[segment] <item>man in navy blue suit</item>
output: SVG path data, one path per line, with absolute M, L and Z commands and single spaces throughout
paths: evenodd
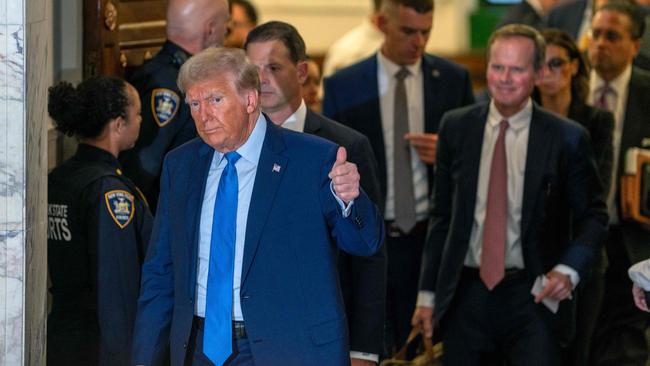
M 384 33 L 384 40 L 379 52 L 360 62 L 338 72 L 324 81 L 323 114 L 366 135 L 369 139 L 378 162 L 381 195 L 385 203 L 384 214 L 387 226 L 388 283 L 387 288 L 387 346 L 394 349 L 404 342 L 410 330 L 410 318 L 416 302 L 419 272 L 429 210 L 428 197 L 432 188 L 438 125 L 444 112 L 472 103 L 473 97 L 469 73 L 463 68 L 444 59 L 423 52 L 431 31 L 434 8 L 433 0 L 387 0 L 382 2 L 378 20 L 379 29 Z
M 416 309 L 412 322 L 422 324 L 427 337 L 433 336 L 433 315 L 443 339 L 445 365 L 490 365 L 494 353 L 504 357 L 510 365 L 560 365 L 560 339 L 564 334 L 561 313 L 573 290 L 591 266 L 606 231 L 608 218 L 604 197 L 587 131 L 577 124 L 552 114 L 535 105 L 529 97 L 541 75 L 545 49 L 544 40 L 536 30 L 526 25 L 509 25 L 495 31 L 488 44 L 487 84 L 493 100 L 446 113 L 440 128 L 431 224 L 424 255 L 420 289 L 435 300 Z
M 184 93 L 200 136 L 168 154 L 163 165 L 160 199 L 154 229 L 142 275 L 142 286 L 135 329 L 133 363 L 139 365 L 159 365 L 169 345 L 171 365 L 346 365 L 350 362 L 347 325 L 336 269 L 337 248 L 354 255 L 371 255 L 379 248 L 384 236 L 382 219 L 376 207 L 359 187 L 359 175 L 355 165 L 346 161 L 345 149 L 325 140 L 278 127 L 259 111 L 260 85 L 256 67 L 248 62 L 242 49 L 210 48 L 192 57 L 181 67 L 178 84 Z

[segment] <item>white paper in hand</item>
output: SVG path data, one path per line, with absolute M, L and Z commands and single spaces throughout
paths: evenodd
M 531 294 L 536 297 L 542 290 L 548 281 L 546 277 L 542 275 L 537 277 L 535 281 L 531 290 Z M 542 302 L 553 314 L 557 313 L 559 306 L 559 301 L 553 300 L 547 297 L 542 300 Z

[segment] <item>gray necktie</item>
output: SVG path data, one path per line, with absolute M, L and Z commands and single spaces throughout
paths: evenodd
M 393 128 L 394 134 L 394 180 L 395 202 L 395 220 L 394 224 L 405 233 L 409 233 L 416 223 L 415 203 L 413 183 L 413 176 L 411 164 L 411 157 L 410 146 L 407 140 L 403 136 L 409 132 L 409 125 L 407 97 L 404 80 L 411 73 L 403 66 L 395 75 L 396 79 Z

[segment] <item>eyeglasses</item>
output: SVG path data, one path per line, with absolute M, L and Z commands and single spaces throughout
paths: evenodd
M 621 40 L 623 37 L 620 33 L 612 30 L 608 30 L 592 29 L 588 35 L 592 38 L 590 39 L 596 40 L 602 37 L 603 38 L 609 42 L 613 43 Z
M 570 61 L 570 60 L 563 58 L 558 57 L 554 57 L 546 62 L 546 65 L 550 71 L 557 72 L 561 69 L 562 66 Z

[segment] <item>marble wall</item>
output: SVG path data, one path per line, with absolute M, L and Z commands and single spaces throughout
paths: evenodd
M 52 70 L 50 52 L 52 28 L 51 23 L 51 6 L 47 0 L 0 0 L 0 365 L 45 365 L 46 275 L 46 192 L 47 180 L 46 151 L 47 145 L 46 90 L 50 83 Z

